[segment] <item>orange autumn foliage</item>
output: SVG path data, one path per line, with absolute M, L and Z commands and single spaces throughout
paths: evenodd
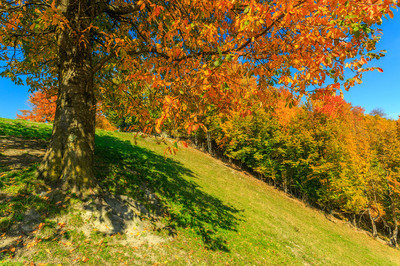
M 323 114 L 330 118 L 330 119 L 334 119 L 339 117 L 345 115 L 346 110 L 348 105 L 341 96 L 334 95 L 330 94 L 325 94 L 318 98 L 319 99 L 314 100 L 314 108 L 316 113 Z
M 124 114 L 137 117 L 140 130 L 160 132 L 162 126 L 178 114 L 186 129 L 197 122 L 193 120 L 206 114 L 208 105 L 215 105 L 217 110 L 236 107 L 234 93 L 215 85 L 216 79 L 220 84 L 231 80 L 227 70 L 231 61 L 238 62 L 251 71 L 253 77 L 266 80 L 272 85 L 280 84 L 300 95 L 309 93 L 307 89 L 312 86 L 318 89 L 342 90 L 360 82 L 364 71 L 375 70 L 382 71 L 378 68 L 365 67 L 370 61 L 383 55 L 373 51 L 381 33 L 376 25 L 381 23 L 383 14 L 393 15 L 392 8 L 398 1 L 349 1 L 345 0 L 303 1 L 204 1 L 162 2 L 148 0 L 130 3 L 114 3 L 119 11 L 115 12 L 105 6 L 100 10 L 106 15 L 105 24 L 117 18 L 122 23 L 117 31 L 95 23 L 82 26 L 79 43 L 92 46 L 95 65 L 92 69 L 102 74 L 106 73 L 117 80 L 113 86 L 97 86 L 96 90 L 105 91 L 105 97 L 113 96 L 114 102 L 129 95 L 126 101 Z M 32 72 L 27 82 L 33 89 L 53 82 L 57 74 L 57 45 L 40 33 L 55 26 L 63 31 L 71 28 L 70 22 L 58 5 L 48 1 L 48 5 L 42 5 L 28 14 L 17 6 L 1 29 L 1 36 L 7 36 L 22 29 L 35 34 L 35 39 L 24 38 L 30 61 L 10 65 L 10 71 L 3 74 L 16 80 L 15 72 Z M 345 67 L 354 70 L 354 76 L 343 80 Z M 47 61 L 46 74 L 35 70 Z M 1 37 L 0 42 L 7 46 L 9 38 Z M 96 42 L 91 42 L 90 32 L 96 35 Z M 21 19 L 33 17 L 33 23 L 24 25 L 30 19 Z M 332 84 L 324 84 L 328 78 L 333 80 Z M 134 27 L 124 21 L 135 21 Z M 256 97 L 263 98 L 261 89 Z M 35 53 L 40 48 L 44 53 Z M 106 83 L 111 79 L 101 81 Z
M 96 127 L 97 129 L 101 129 L 110 131 L 114 131 L 118 129 L 113 125 L 110 122 L 106 117 L 105 115 L 100 112 L 97 112 L 96 117 Z
M 56 108 L 56 103 L 57 95 L 50 95 L 40 91 L 38 91 L 31 94 L 28 101 L 32 106 L 32 110 L 20 110 L 21 114 L 17 114 L 17 118 L 27 120 L 38 122 L 52 122 L 54 119 Z

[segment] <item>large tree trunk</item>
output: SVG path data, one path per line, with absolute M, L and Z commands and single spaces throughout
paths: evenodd
M 91 47 L 88 42 L 90 36 L 81 34 L 90 24 L 90 19 L 80 10 L 88 10 L 84 7 L 89 1 L 75 0 L 62 0 L 63 13 L 69 19 L 71 28 L 66 28 L 58 37 L 59 52 L 59 83 L 57 105 L 51 141 L 45 156 L 44 160 L 38 170 L 40 176 L 54 185 L 82 194 L 94 185 L 94 174 L 93 169 L 94 157 L 95 120 L 96 106 L 92 69 L 92 54 Z M 81 35 L 85 37 L 82 41 Z

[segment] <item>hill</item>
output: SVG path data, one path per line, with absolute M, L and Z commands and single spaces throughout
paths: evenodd
M 128 133 L 96 131 L 96 174 L 104 198 L 94 198 L 83 202 L 71 194 L 53 196 L 51 187 L 34 178 L 34 170 L 44 153 L 46 144 L 51 134 L 51 125 L 14 120 L 0 119 L 0 262 L 13 263 L 32 263 L 147 264 L 290 264 L 393 265 L 400 264 L 400 252 L 372 238 L 369 234 L 311 208 L 245 173 L 237 170 L 195 149 L 179 147 L 178 154 L 164 157 L 166 145 L 151 137 L 141 138 Z

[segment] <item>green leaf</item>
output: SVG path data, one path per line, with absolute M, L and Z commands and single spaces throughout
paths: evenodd
M 222 58 L 222 52 L 219 46 L 218 48 L 218 52 L 220 57 Z
M 354 36 L 357 38 L 359 38 L 360 34 L 358 27 L 355 31 L 354 29 Z
M 218 59 L 214 62 L 214 66 L 217 67 L 221 66 L 222 62 L 220 59 Z
M 224 89 L 226 90 L 230 89 L 229 85 L 225 82 L 224 83 Z

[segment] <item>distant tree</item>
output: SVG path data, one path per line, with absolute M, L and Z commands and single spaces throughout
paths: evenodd
M 372 116 L 380 116 L 378 117 L 386 118 L 387 116 L 387 115 L 383 109 L 381 108 L 374 108 L 369 114 Z
M 56 108 L 56 103 L 57 95 L 50 95 L 42 91 L 38 91 L 31 94 L 28 100 L 32 106 L 32 110 L 20 110 L 21 114 L 17 114 L 17 118 L 27 120 L 38 122 L 53 122 L 54 120 Z

